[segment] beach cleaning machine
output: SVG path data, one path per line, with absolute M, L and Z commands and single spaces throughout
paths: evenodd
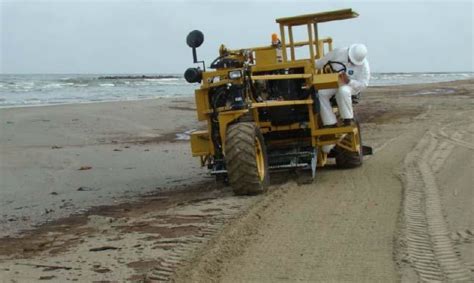
M 338 73 L 328 66 L 322 69 L 315 69 L 315 59 L 319 58 L 332 49 L 332 38 L 319 38 L 318 31 L 318 23 L 354 18 L 359 15 L 351 9 L 341 10 L 276 19 L 280 29 L 280 37 L 276 34 L 272 34 L 272 45 L 239 49 L 230 49 L 221 44 L 219 51 L 219 56 L 212 62 L 207 70 L 204 62 L 197 59 L 196 50 L 204 41 L 204 34 L 196 29 L 187 36 L 187 44 L 192 48 L 194 63 L 202 63 L 202 68 L 188 68 L 184 75 L 187 82 L 201 84 L 195 92 L 198 121 L 207 121 L 207 129 L 193 132 L 191 136 L 192 155 L 200 157 L 201 165 L 209 168 L 211 173 L 219 179 L 228 181 L 236 194 L 242 195 L 259 193 L 265 191 L 269 184 L 270 170 L 295 168 L 310 171 L 314 180 L 317 167 L 325 166 L 329 159 L 334 159 L 337 167 L 349 168 L 361 166 L 363 158 L 363 152 L 359 125 L 344 126 L 338 114 L 337 104 L 333 109 L 338 117 L 338 127 L 324 129 L 319 114 L 318 90 L 338 87 Z M 293 32 L 295 28 L 307 29 L 307 41 L 294 41 Z M 322 151 L 322 146 L 336 144 L 335 148 L 328 154 Z M 307 49 L 306 58 L 296 59 L 302 49 Z

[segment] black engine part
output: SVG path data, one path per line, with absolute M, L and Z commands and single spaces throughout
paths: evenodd
M 290 79 L 286 80 L 272 80 L 268 81 L 268 91 L 269 95 L 268 99 L 273 100 L 296 100 L 305 99 L 309 96 L 309 92 L 302 88 L 304 81 L 303 79 Z
M 210 68 L 214 69 L 231 68 L 239 68 L 243 67 L 243 63 L 242 61 L 230 58 L 226 58 L 226 56 L 221 56 L 217 58 L 211 63 Z
M 276 80 L 268 81 L 267 86 L 268 100 L 298 100 L 307 99 L 311 93 L 311 91 L 302 88 L 305 81 L 302 79 L 294 79 L 290 80 Z M 274 107 L 263 110 L 261 114 L 276 125 L 282 125 L 305 121 L 308 119 L 307 105 L 294 105 L 296 106 Z

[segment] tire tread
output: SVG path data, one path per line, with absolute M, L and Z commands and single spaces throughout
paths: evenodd
M 242 122 L 228 126 L 226 138 L 225 156 L 227 169 L 229 180 L 235 194 L 240 195 L 251 195 L 261 193 L 265 191 L 268 183 L 268 171 L 267 162 L 265 158 L 265 177 L 263 183 L 259 178 L 255 155 L 255 138 L 260 135 L 262 147 L 264 148 L 263 139 L 259 131 L 255 124 L 250 122 Z M 266 155 L 264 152 L 264 156 L 266 159 Z

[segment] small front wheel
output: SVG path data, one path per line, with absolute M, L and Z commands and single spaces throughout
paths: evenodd
M 230 184 L 235 194 L 240 195 L 251 195 L 261 193 L 267 190 L 269 182 L 268 161 L 264 140 L 259 128 L 253 123 L 245 122 L 230 125 L 226 134 L 225 155 L 226 166 Z

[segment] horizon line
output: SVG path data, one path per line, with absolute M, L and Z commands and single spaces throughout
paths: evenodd
M 96 73 L 92 72 L 88 73 L 35 73 L 6 73 L 0 72 L 0 75 L 138 75 L 179 75 L 183 75 L 180 73 L 171 72 L 155 73 L 149 73 L 145 72 L 141 73 L 136 73 L 132 72 L 128 73 L 121 73 L 123 72 L 115 73 L 112 72 L 108 73 Z M 372 74 L 409 74 L 407 73 L 414 74 L 418 73 L 421 74 L 435 74 L 458 73 L 474 73 L 472 69 L 471 71 L 407 71 L 403 72 L 399 71 L 381 72 L 372 72 Z

